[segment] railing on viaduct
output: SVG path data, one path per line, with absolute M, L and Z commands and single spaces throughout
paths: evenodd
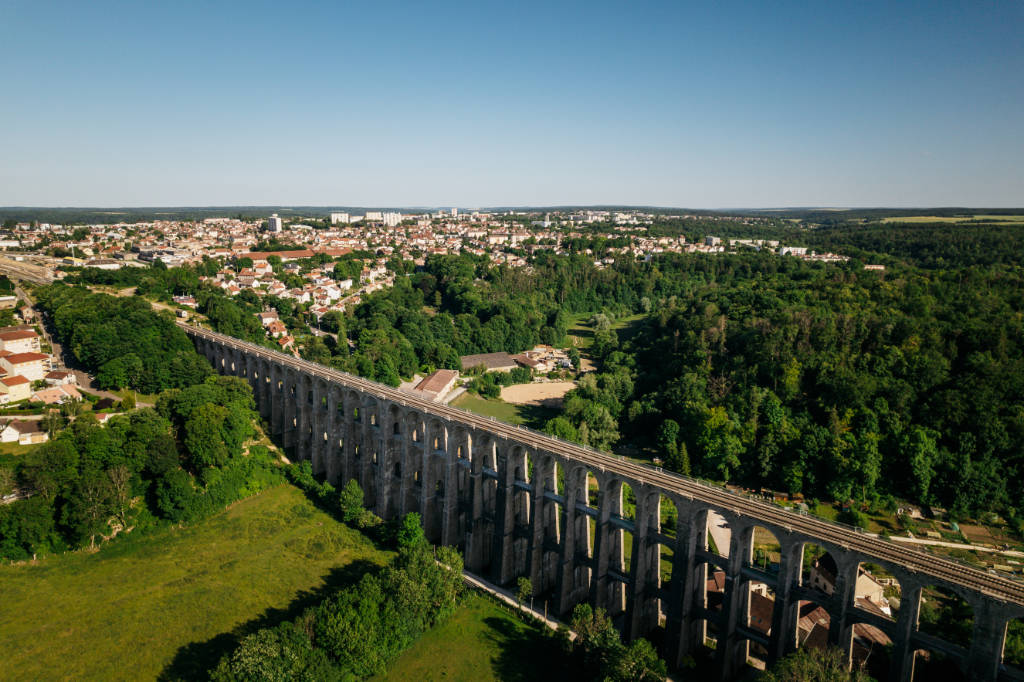
M 338 485 L 354 478 L 365 491 L 365 502 L 383 518 L 418 511 L 429 540 L 462 549 L 469 570 L 506 586 L 522 575 L 564 615 L 584 599 L 621 619 L 625 637 L 640 636 L 664 624 L 663 655 L 675 664 L 704 645 L 710 631 L 716 638 L 715 655 L 722 679 L 733 678 L 746 662 L 751 644 L 761 645 L 769 662 L 797 648 L 800 603 L 816 603 L 828 613 L 828 641 L 851 654 L 856 624 L 875 626 L 892 640 L 890 680 L 912 680 L 916 650 L 945 654 L 974 680 L 1018 679 L 1017 671 L 1002 664 L 1003 641 L 1008 622 L 1024 615 L 1024 584 L 918 551 L 881 538 L 535 432 L 430 401 L 408 393 L 207 330 L 179 323 L 219 373 L 240 377 L 250 382 L 261 415 L 294 458 L 310 460 L 315 473 Z M 970 645 L 962 648 L 921 631 L 918 626 L 922 589 L 937 587 L 960 596 L 971 606 L 974 618 Z M 897 578 L 902 591 L 897 617 L 893 620 L 855 606 L 855 590 L 861 562 L 878 565 Z M 813 588 L 802 580 L 804 546 L 815 543 L 834 558 L 836 570 L 830 595 Z M 768 570 L 753 560 L 755 528 L 767 529 L 780 544 L 780 560 Z M 731 532 L 730 547 L 720 555 L 708 547 L 706 519 L 712 511 L 726 520 Z M 754 628 L 750 613 L 752 588 L 756 585 L 774 593 L 770 622 Z M 707 582 L 711 571 L 725 572 L 721 604 L 709 609 Z M 674 533 L 662 525 L 662 509 L 668 500 L 679 514 Z M 627 485 L 635 497 L 635 513 L 627 513 L 622 500 Z M 670 578 L 663 579 L 662 561 L 671 562 Z M 596 500 L 589 478 L 597 480 Z M 632 544 L 625 562 L 627 538 Z

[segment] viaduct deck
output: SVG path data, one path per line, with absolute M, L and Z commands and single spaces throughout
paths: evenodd
M 867 533 L 789 510 L 708 484 L 565 441 L 522 427 L 506 424 L 228 336 L 179 322 L 179 326 L 202 347 L 219 349 L 242 358 L 249 358 L 354 391 L 385 404 L 400 406 L 515 444 L 533 452 L 548 453 L 636 487 L 684 502 L 687 510 L 708 509 L 724 515 L 740 532 L 735 532 L 727 559 L 708 556 L 705 532 L 689 531 L 689 551 L 681 537 L 675 551 L 689 552 L 688 563 L 676 556 L 672 589 L 656 588 L 657 598 L 683 603 L 668 610 L 670 631 L 675 617 L 678 642 L 668 656 L 677 660 L 689 650 L 686 620 L 716 617 L 720 636 L 726 638 L 715 653 L 722 663 L 723 678 L 733 676 L 739 668 L 728 659 L 739 651 L 735 642 L 742 642 L 741 659 L 745 659 L 747 642 L 764 643 L 772 659 L 796 646 L 778 635 L 779 631 L 795 632 L 797 605 L 812 595 L 800 582 L 804 543 L 819 543 L 840 558 L 835 594 L 829 596 L 828 611 L 834 616 L 828 639 L 850 650 L 854 622 L 865 622 L 884 630 L 896 643 L 891 679 L 912 680 L 916 649 L 930 648 L 952 656 L 965 669 L 971 669 L 977 679 L 1017 678 L 1015 673 L 1001 664 L 1003 634 L 1010 619 L 1024 615 L 1024 584 Z M 921 589 L 936 584 L 961 594 L 974 607 L 974 632 L 970 649 L 947 645 L 917 629 Z M 774 616 L 775 635 L 761 637 L 748 626 L 749 594 L 727 597 L 723 616 L 709 614 L 704 604 L 705 562 L 725 568 L 729 587 L 746 587 L 753 579 L 769 584 L 786 614 Z M 860 562 L 876 563 L 892 570 L 903 587 L 904 603 L 896 623 L 853 613 L 853 587 Z M 747 563 L 753 547 L 752 526 L 761 525 L 780 537 L 783 547 L 779 577 L 761 574 Z M 623 528 L 620 506 L 601 515 L 586 507 L 585 492 L 575 506 L 568 494 L 571 532 L 573 510 L 587 512 L 599 523 L 598 537 L 609 543 L 602 528 Z M 643 542 L 668 542 L 658 531 L 657 511 L 652 522 L 636 523 L 637 539 Z M 628 584 L 634 601 L 647 599 L 649 589 L 623 572 L 611 576 Z M 653 571 L 644 563 L 639 564 L 647 583 L 658 582 L 656 552 Z M 606 573 L 614 573 L 608 564 L 593 558 L 593 566 L 603 566 Z M 650 515 L 650 505 L 638 505 L 638 514 Z M 495 574 L 499 583 L 514 577 L 501 572 Z M 691 524 L 680 510 L 680 524 Z M 525 480 L 513 484 L 531 490 Z M 576 558 L 562 558 L 574 567 Z M 574 498 L 580 492 L 577 484 L 571 493 Z M 696 598 L 683 597 L 697 589 Z

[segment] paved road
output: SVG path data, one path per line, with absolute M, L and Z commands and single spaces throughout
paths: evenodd
M 500 587 L 468 572 L 463 570 L 463 579 L 469 584 L 487 592 L 498 599 L 519 610 L 526 612 L 550 629 L 556 630 L 560 627 L 565 627 L 568 631 L 570 640 L 575 640 L 578 635 L 565 624 L 548 617 L 542 609 L 525 605 L 521 607 L 511 591 Z M 671 676 L 666 676 L 666 682 L 675 682 Z
M 731 530 L 723 516 L 713 511 L 709 511 L 707 521 L 708 531 L 714 541 L 716 547 L 720 556 L 728 557 L 731 543 Z
M 558 621 L 548 617 L 542 608 L 531 608 L 528 604 L 521 607 L 512 591 L 498 586 L 468 572 L 463 570 L 463 577 L 466 582 L 489 593 L 504 602 L 519 610 L 530 613 L 534 618 L 543 623 L 552 630 L 556 630 L 563 624 Z M 574 631 L 570 630 L 570 638 L 575 639 L 577 635 Z

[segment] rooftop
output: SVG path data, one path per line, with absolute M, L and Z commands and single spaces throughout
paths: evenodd
M 498 352 L 496 353 L 489 353 L 463 356 L 460 358 L 462 369 L 465 371 L 473 368 L 482 365 L 489 369 L 512 367 L 516 367 L 516 362 L 508 352 Z

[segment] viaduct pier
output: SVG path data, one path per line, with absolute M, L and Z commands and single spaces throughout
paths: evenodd
M 662 655 L 674 665 L 715 639 L 714 655 L 722 680 L 735 677 L 755 651 L 767 664 L 797 648 L 800 604 L 815 603 L 828 613 L 827 639 L 851 656 L 855 627 L 862 623 L 882 631 L 891 639 L 890 680 L 912 681 L 917 651 L 935 652 L 956 663 L 970 679 L 986 681 L 1024 679 L 1001 661 L 1008 622 L 1024 616 L 1024 584 L 852 529 L 654 468 L 421 398 L 399 390 L 207 330 L 178 323 L 219 373 L 242 378 L 252 386 L 259 412 L 293 458 L 310 461 L 314 472 L 338 486 L 354 478 L 365 492 L 365 504 L 386 520 L 412 511 L 419 513 L 430 541 L 460 548 L 468 570 L 505 586 L 525 575 L 562 616 L 584 600 L 620 619 L 627 639 L 664 627 Z M 921 594 L 930 586 L 958 595 L 973 609 L 973 628 L 967 646 L 945 641 L 919 629 Z M 895 619 L 857 606 L 855 592 L 862 562 L 879 566 L 898 580 L 902 595 Z M 817 545 L 831 556 L 836 568 L 831 591 L 817 590 L 803 579 L 804 546 Z M 732 532 L 728 552 L 716 553 L 706 537 L 709 512 L 723 516 Z M 780 546 L 780 558 L 769 566 L 754 559 L 755 531 L 772 533 Z M 755 628 L 750 611 L 755 590 L 772 594 L 770 622 Z M 707 582 L 712 573 L 725 575 L 720 601 L 711 607 Z M 672 531 L 663 510 L 672 506 L 679 517 Z M 627 487 L 635 499 L 635 509 L 623 504 Z

